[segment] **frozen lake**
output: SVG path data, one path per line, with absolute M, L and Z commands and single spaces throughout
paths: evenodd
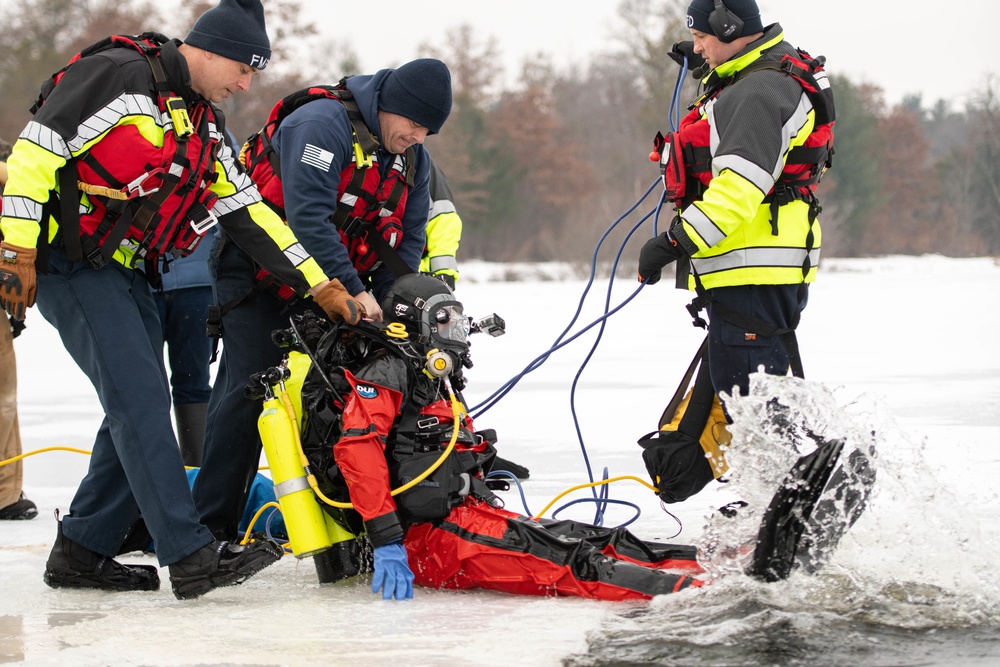
M 991 258 L 961 260 L 927 257 L 824 261 L 799 333 L 807 376 L 818 394 L 832 394 L 847 421 L 868 423 L 880 434 L 879 477 L 874 500 L 822 574 L 768 585 L 734 574 L 707 586 L 637 604 L 417 589 L 410 603 L 385 602 L 370 593 L 366 580 L 319 587 L 311 561 L 287 557 L 239 587 L 220 589 L 196 601 L 177 602 L 166 585 L 159 592 L 118 594 L 48 589 L 40 577 L 56 531 L 53 510 L 65 511 L 89 461 L 85 455 L 57 450 L 25 459 L 25 492 L 40 506 L 37 520 L 0 524 L 0 662 L 39 665 L 496 665 L 992 665 L 1000 663 L 1000 578 L 995 567 L 1000 541 L 1000 345 L 1000 266 Z M 595 476 L 646 475 L 636 439 L 653 429 L 702 337 L 683 308 L 690 298 L 665 281 L 643 291 L 609 320 L 599 345 L 582 372 L 596 329 L 560 350 L 476 421 L 477 427 L 497 429 L 501 454 L 532 469 L 524 490 L 530 512 L 538 512 L 563 490 L 588 481 L 574 415 Z M 500 267 L 469 262 L 457 293 L 475 318 L 496 312 L 507 320 L 507 336 L 475 336 L 467 400 L 476 406 L 548 348 L 573 317 L 586 283 L 577 278 L 504 282 L 490 278 Z M 16 341 L 22 437 L 26 453 L 53 446 L 89 449 L 102 416 L 93 389 L 68 357 L 52 328 L 32 309 L 25 333 Z M 646 487 L 627 481 L 611 485 L 609 497 L 636 503 L 642 514 L 630 528 L 642 538 L 693 544 L 703 533 L 706 514 L 734 498 L 731 489 L 717 483 L 666 514 Z M 607 279 L 595 281 L 575 330 L 602 314 Z M 617 306 L 637 288 L 631 280 L 616 280 L 610 303 Z M 577 504 L 559 517 L 592 521 L 593 505 Z M 605 525 L 627 521 L 635 511 L 611 505 Z M 525 511 L 515 488 L 502 494 L 509 509 Z

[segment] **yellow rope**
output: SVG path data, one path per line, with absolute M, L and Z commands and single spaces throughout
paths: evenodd
M 658 489 L 647 482 L 637 477 L 630 475 L 623 475 L 595 482 L 582 484 L 572 487 L 564 491 L 551 500 L 543 509 L 543 510 L 533 517 L 537 519 L 541 517 L 557 502 L 562 498 L 572 492 L 581 489 L 603 485 L 618 481 L 629 480 L 636 481 L 645 486 L 654 492 L 658 492 Z

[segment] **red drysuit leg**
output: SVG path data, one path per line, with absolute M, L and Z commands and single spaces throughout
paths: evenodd
M 424 523 L 409 528 L 405 541 L 416 584 L 427 587 L 455 589 L 482 588 L 504 592 L 531 595 L 565 595 L 607 600 L 648 599 L 658 594 L 675 592 L 690 586 L 701 586 L 702 582 L 685 575 L 676 574 L 653 568 L 654 563 L 637 564 L 606 555 L 587 539 L 573 536 L 575 532 L 562 525 L 561 533 L 531 519 L 469 499 L 455 509 L 439 524 Z

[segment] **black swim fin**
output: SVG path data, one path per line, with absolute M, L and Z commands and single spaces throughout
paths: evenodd
M 746 570 L 746 574 L 771 582 L 786 579 L 798 563 L 797 557 L 802 548 L 812 543 L 802 538 L 823 492 L 834 473 L 844 444 L 843 440 L 821 441 L 815 451 L 799 458 L 785 477 L 764 514 L 758 534 L 753 560 Z

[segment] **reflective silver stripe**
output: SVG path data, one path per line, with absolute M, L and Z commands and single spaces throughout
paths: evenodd
M 32 120 L 28 124 L 18 137 L 35 144 L 49 152 L 68 160 L 72 157 L 69 147 L 60 135 L 51 129 L 37 122 Z
M 160 112 L 154 100 L 144 95 L 128 94 L 123 94 L 98 111 L 90 117 L 82 121 L 78 129 L 78 134 L 67 143 L 71 152 L 75 154 L 82 150 L 87 143 L 96 139 L 102 134 L 119 124 L 123 118 L 130 116 L 147 116 L 155 120 L 158 125 L 165 129 L 173 125 Z
M 280 499 L 285 496 L 304 490 L 310 489 L 307 478 L 304 475 L 299 477 L 291 478 L 280 483 L 274 485 L 275 498 Z
M 714 98 L 705 103 L 704 112 L 705 118 L 709 125 L 709 146 L 711 158 L 714 158 L 719 145 L 720 141 L 717 129 L 717 125 L 714 118 L 714 107 L 717 102 L 717 98 Z M 716 170 L 713 159 L 713 177 L 718 175 L 718 170 Z
M 825 90 L 830 88 L 830 84 L 828 76 L 826 71 L 814 72 L 814 77 L 820 90 Z
M 26 197 L 20 196 L 10 195 L 3 197 L 3 216 L 6 217 L 24 219 L 39 222 L 42 214 L 42 204 Z
M 457 259 L 453 256 L 445 255 L 441 255 L 443 256 L 431 257 L 429 261 L 431 273 L 436 273 L 443 270 L 452 270 L 456 272 L 458 271 Z
M 790 150 L 791 146 L 792 140 L 800 135 L 803 129 L 809 121 L 809 112 L 814 108 L 807 94 L 803 93 L 800 97 L 799 104 L 795 111 L 782 128 L 782 140 L 786 150 Z M 771 184 L 779 177 L 785 166 L 783 159 L 780 158 L 775 166 L 774 177 Z M 803 136 L 801 143 L 804 143 L 807 137 Z M 770 185 L 766 191 L 770 191 Z
M 357 201 L 358 201 L 358 197 L 349 193 L 345 191 L 345 192 L 341 198 L 341 202 L 353 208 Z
M 451 200 L 444 199 L 433 201 L 430 208 L 428 219 L 432 219 L 437 216 L 446 213 L 452 213 L 456 212 L 455 204 Z
M 782 165 L 779 158 L 777 166 L 778 170 L 776 174 L 769 173 L 751 161 L 736 155 L 713 156 L 712 167 L 714 176 L 718 176 L 724 169 L 729 169 L 754 185 L 763 193 L 767 193 L 773 186 L 777 175 L 781 173 Z
M 693 204 L 684 210 L 682 214 L 684 220 L 694 227 L 699 236 L 702 238 L 708 247 L 712 247 L 722 242 L 725 238 L 725 234 L 698 208 L 697 204 Z
M 223 197 L 218 200 L 213 208 L 213 212 L 218 216 L 224 215 L 231 212 L 252 205 L 262 200 L 257 190 L 253 188 L 247 188 L 236 192 L 229 196 Z
M 238 190 L 248 189 L 252 185 L 252 181 L 246 173 L 238 168 L 236 164 L 237 156 L 229 146 L 217 132 L 213 132 L 213 138 L 217 138 L 219 150 L 218 155 L 218 160 L 223 166 L 226 179 Z M 214 128 L 214 124 L 209 126 Z
M 311 257 L 304 249 L 300 243 L 296 243 L 283 250 L 283 253 L 290 262 L 296 267 Z
M 733 269 L 754 268 L 801 268 L 806 256 L 804 248 L 768 248 L 750 248 L 733 251 L 719 256 L 704 258 L 692 257 L 692 264 L 697 273 L 704 275 Z M 809 252 L 811 266 L 817 266 L 821 250 L 817 248 Z

